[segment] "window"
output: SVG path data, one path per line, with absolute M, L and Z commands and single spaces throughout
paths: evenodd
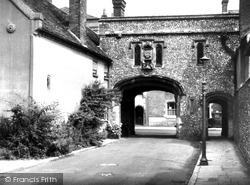
M 140 66 L 141 64 L 141 48 L 139 44 L 136 44 L 135 49 L 135 61 L 134 65 L 136 66 Z
M 204 55 L 204 44 L 201 42 L 200 41 L 197 45 L 197 65 L 203 65 L 203 62 L 199 59 L 202 58 Z
M 109 78 L 109 70 L 108 65 L 105 65 L 104 68 L 104 80 L 108 80 Z
M 195 110 L 194 109 L 194 99 L 192 98 L 190 98 L 190 114 L 194 114 Z
M 174 102 L 169 102 L 167 103 L 167 107 L 168 111 L 167 109 L 167 115 L 176 115 L 176 103 Z
M 161 44 L 157 44 L 156 49 L 156 66 L 162 66 L 162 45 Z
M 197 102 L 195 98 L 194 97 L 190 97 L 189 99 L 188 97 L 187 106 L 187 111 L 190 115 L 195 114 L 196 111 L 197 113 Z
M 50 90 L 51 88 L 51 76 L 49 75 L 47 75 L 47 89 Z
M 93 77 L 98 77 L 98 72 L 97 74 L 98 68 L 98 61 L 97 60 L 93 60 Z
M 154 39 L 140 39 L 140 41 L 138 41 L 130 42 L 129 45 L 130 53 L 129 58 L 132 59 L 133 59 L 132 65 L 135 67 L 137 67 L 141 66 L 143 70 L 144 69 L 148 69 L 148 68 L 152 69 L 156 66 L 157 67 L 161 67 L 163 64 L 163 55 L 164 55 L 163 51 L 166 47 L 164 43 L 164 41 L 158 41 L 160 40 L 155 41 Z M 146 65 L 147 66 L 143 65 L 146 63 L 150 63 L 150 66 Z

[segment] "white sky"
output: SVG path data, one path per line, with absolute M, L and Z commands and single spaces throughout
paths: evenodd
M 221 4 L 222 0 L 126 0 L 125 16 L 143 16 L 166 15 L 182 15 L 203 14 L 220 14 L 222 11 L 222 6 Z M 103 14 L 103 9 L 106 9 L 107 16 L 109 16 L 113 13 L 113 9 L 112 0 L 87 0 L 87 13 L 92 16 L 99 17 Z M 239 0 L 229 0 L 228 10 L 239 10 Z M 67 6 L 68 8 L 69 0 L 53 0 L 53 4 L 59 8 Z

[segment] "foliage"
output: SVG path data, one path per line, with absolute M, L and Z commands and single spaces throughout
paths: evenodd
M 112 107 L 113 106 L 113 102 L 115 103 L 119 102 L 121 97 L 120 94 L 120 93 L 115 90 L 106 88 L 101 86 L 100 82 L 96 81 L 94 81 L 93 84 L 91 84 L 85 87 L 82 91 L 82 98 L 80 104 L 81 104 L 80 111 L 83 107 L 84 110 L 86 107 L 86 106 L 92 111 L 94 112 L 94 115 L 100 119 L 104 119 L 106 114 L 107 114 L 107 109 Z
M 184 115 L 181 117 L 182 119 L 183 124 L 180 133 L 180 138 L 182 139 L 198 141 L 201 140 L 202 126 L 201 128 L 202 123 L 201 116 L 199 111 L 198 110 L 195 114 L 189 115 Z
M 15 158 L 15 157 L 12 153 L 12 151 L 6 148 L 0 148 L 0 161 L 1 159 L 14 160 Z
M 9 150 L 9 154 L 14 156 L 5 156 L 5 158 L 43 158 L 47 156 L 53 156 L 66 153 L 68 152 L 69 142 L 59 142 L 58 138 L 63 138 L 63 134 L 62 131 L 59 135 L 58 129 L 62 126 L 57 123 L 60 117 L 60 113 L 57 109 L 58 103 L 53 103 L 49 105 L 43 105 L 38 103 L 31 98 L 30 98 L 19 103 L 13 105 L 10 111 L 12 115 L 10 118 L 2 117 L 0 120 L 1 130 L 3 131 L 0 135 L 0 146 Z M 56 149 L 53 150 L 51 149 L 56 146 Z
M 108 133 L 107 137 L 110 139 L 119 139 L 121 135 L 121 125 L 113 124 L 107 124 L 107 125 L 106 129 Z
M 80 102 L 80 106 L 78 110 L 69 116 L 69 123 L 73 132 L 73 142 L 77 145 L 83 146 L 83 147 L 91 145 L 95 145 L 99 146 L 104 138 L 106 137 L 106 132 L 100 132 L 100 129 L 104 122 L 108 109 L 112 107 L 113 103 L 119 101 L 120 96 L 116 91 L 102 87 L 99 81 L 95 81 L 94 83 L 87 86 L 82 90 L 82 98 Z

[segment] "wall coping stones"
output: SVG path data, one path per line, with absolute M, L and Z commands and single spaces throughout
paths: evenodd
M 107 31 L 104 33 L 98 35 L 103 36 L 105 36 L 114 37 L 118 35 L 118 34 L 122 34 L 122 36 L 130 36 L 147 35 L 172 35 L 189 34 L 201 34 L 208 33 L 206 34 L 215 33 L 224 33 L 225 31 L 209 30 L 205 31 L 200 29 L 195 30 L 197 31 L 175 30 L 161 30 L 153 32 L 146 31 L 142 32 L 132 32 L 132 31 L 116 33 L 112 31 Z M 227 34 L 237 34 L 239 33 L 239 29 L 236 28 L 235 31 L 227 31 L 226 30 Z
M 238 18 L 239 20 L 239 15 L 238 13 L 234 13 L 232 14 L 214 14 L 188 15 L 183 15 L 165 16 L 149 16 L 123 17 L 105 17 L 100 19 L 99 22 L 119 22 L 136 21 L 153 21 L 151 22 L 158 20 L 179 20 L 198 19 L 224 19 Z

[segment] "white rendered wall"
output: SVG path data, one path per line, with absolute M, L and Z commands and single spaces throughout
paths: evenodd
M 55 101 L 59 102 L 59 107 L 66 115 L 72 112 L 78 108 L 81 97 L 81 89 L 86 85 L 90 84 L 94 80 L 92 74 L 92 58 L 89 56 L 64 46 L 42 37 L 34 36 L 33 53 L 33 96 L 36 101 L 49 103 Z M 51 82 L 50 89 L 47 88 L 47 77 L 49 74 L 51 78 Z

